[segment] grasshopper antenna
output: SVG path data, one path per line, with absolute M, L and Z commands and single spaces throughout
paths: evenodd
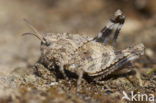
M 33 25 L 26 19 L 24 19 L 24 20 L 28 26 L 28 27 L 34 31 L 34 33 L 26 32 L 28 33 L 23 33 L 23 35 L 33 35 L 39 39 L 40 40 L 42 41 L 40 42 L 46 43 L 46 42 L 43 38 L 43 37 Z

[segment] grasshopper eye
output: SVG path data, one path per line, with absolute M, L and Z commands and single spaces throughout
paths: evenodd
M 47 40 L 44 36 L 43 39 L 44 42 L 41 41 L 41 43 L 47 45 L 45 46 L 49 46 L 53 44 L 53 42 L 48 39 Z
M 50 45 L 50 44 L 49 40 L 44 37 L 43 36 L 43 41 L 41 41 L 42 43 L 48 46 Z

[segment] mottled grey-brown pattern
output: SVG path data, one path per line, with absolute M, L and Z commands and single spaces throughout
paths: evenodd
M 143 55 L 144 51 L 144 46 L 143 44 L 139 44 L 133 45 L 126 49 L 119 51 L 115 51 L 115 44 L 120 30 L 125 20 L 125 16 L 121 10 L 117 10 L 113 15 L 112 17 L 106 26 L 99 32 L 97 36 L 93 38 L 91 37 L 84 36 L 79 34 L 61 33 L 48 33 L 44 35 L 40 34 L 27 20 L 25 20 L 30 26 L 34 31 L 36 33 L 24 33 L 27 34 L 31 34 L 35 36 L 39 39 L 41 40 L 41 56 L 39 60 L 36 65 L 39 63 L 41 65 L 50 70 L 51 69 L 58 69 L 63 75 L 68 81 L 68 77 L 65 71 L 67 70 L 74 73 L 78 75 L 78 76 L 77 86 L 79 86 L 83 77 L 84 73 L 93 78 L 93 81 L 97 82 L 98 81 L 110 74 L 118 70 L 119 71 L 123 65 L 124 65 L 131 61 L 136 59 L 142 55 Z M 112 40 L 112 45 L 109 44 L 113 29 L 116 24 L 119 24 L 114 34 L 114 36 Z M 36 68 L 38 68 L 37 65 Z M 55 67 L 57 66 L 58 68 Z

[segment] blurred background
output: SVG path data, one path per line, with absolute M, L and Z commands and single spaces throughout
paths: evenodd
M 126 21 L 120 33 L 118 40 L 117 39 L 118 45 L 117 43 L 119 49 L 124 48 L 134 43 L 143 42 L 146 48 L 145 53 L 149 60 L 146 61 L 146 63 L 155 63 L 156 47 L 156 0 L 67 0 L 9 0 L 0 0 L 0 71 L 4 74 L 8 74 L 13 68 L 17 67 L 21 67 L 29 65 L 33 65 L 39 57 L 40 53 L 39 47 L 40 45 L 40 41 L 32 36 L 26 36 L 24 37 L 20 34 L 27 32 L 32 32 L 27 26 L 23 20 L 25 18 L 29 20 L 34 26 L 37 29 L 42 33 L 49 32 L 64 32 L 86 34 L 86 35 L 95 36 L 103 28 L 108 21 L 112 15 L 117 9 L 121 9 L 125 13 L 126 17 Z

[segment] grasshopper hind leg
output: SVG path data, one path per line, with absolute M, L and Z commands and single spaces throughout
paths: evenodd
M 125 20 L 125 16 L 121 10 L 117 10 L 113 15 L 105 27 L 100 31 L 96 37 L 95 36 L 93 40 L 95 40 L 93 41 L 104 43 L 106 45 L 109 43 L 110 37 L 114 28 L 116 24 L 119 24 L 116 30 L 112 41 L 112 43 L 113 47 L 116 43 L 117 38 L 120 31 L 123 25 Z

